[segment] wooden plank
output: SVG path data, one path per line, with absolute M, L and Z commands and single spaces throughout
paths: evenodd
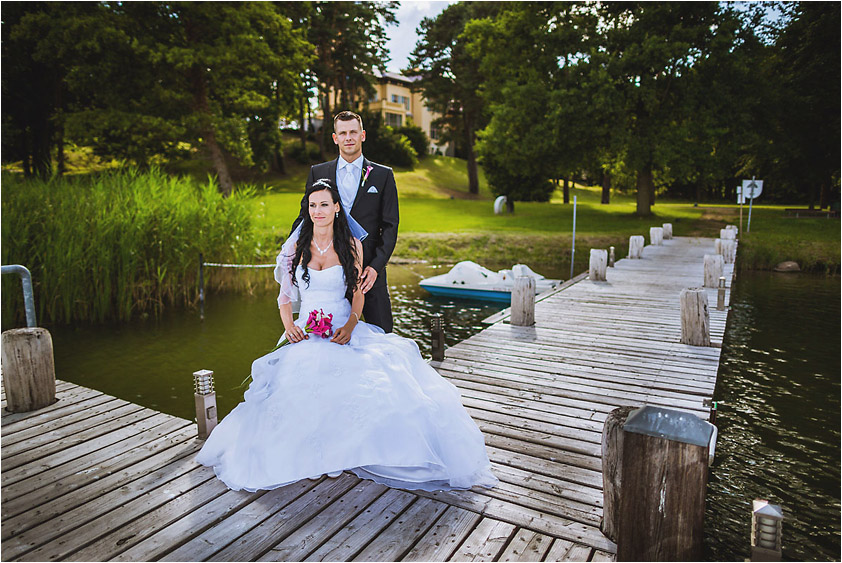
M 551 545 L 553 538 L 529 530 L 519 529 L 499 557 L 498 561 L 542 561 L 545 554 Z
M 2 554 L 4 559 L 49 560 L 38 552 L 32 551 L 65 534 L 78 538 L 82 535 L 74 532 L 92 520 L 114 510 L 116 512 L 109 517 L 117 519 L 118 509 L 132 500 L 141 496 L 148 490 L 165 484 L 196 468 L 195 461 L 190 457 L 176 460 L 154 471 L 147 473 L 115 490 L 97 497 L 88 499 L 85 503 L 48 520 L 13 537 L 4 540 L 2 544 Z M 93 541 L 97 537 L 93 537 L 88 540 Z M 66 541 L 72 541 L 69 536 Z
M 592 555 L 591 561 L 596 562 L 614 562 L 616 558 L 614 554 L 599 550 L 594 550 L 593 557 Z
M 188 507 L 192 512 L 182 513 L 180 518 L 157 531 L 151 530 L 153 533 L 139 541 L 118 555 L 110 556 L 109 559 L 117 561 L 153 561 L 190 540 L 225 519 L 235 514 L 243 508 L 268 493 L 264 491 L 252 492 L 227 490 L 225 493 L 205 505 L 197 507 Z M 213 480 L 208 486 L 212 486 Z
M 473 530 L 482 517 L 478 514 L 450 505 L 444 513 L 435 524 L 401 560 L 406 561 L 445 561 L 450 559 L 456 550 Z
M 452 561 L 495 561 L 512 534 L 516 527 L 509 523 L 489 518 L 484 518 L 465 540 L 452 557 Z
M 405 511 L 397 517 L 368 544 L 365 548 L 354 557 L 354 561 L 400 561 L 403 555 L 409 551 L 419 538 L 428 531 L 447 508 L 446 504 L 428 499 L 419 499 Z
M 152 456 L 120 471 L 100 476 L 91 473 L 83 490 L 67 495 L 63 495 L 40 505 L 30 505 L 30 509 L 37 506 L 37 510 L 25 510 L 18 515 L 8 518 L 4 516 L 1 530 L 4 541 L 13 536 L 19 536 L 25 531 L 76 509 L 90 500 L 99 498 L 137 479 L 141 478 L 149 472 L 196 453 L 197 445 L 191 442 L 181 442 L 172 445 Z
M 76 460 L 54 467 L 50 471 L 42 472 L 4 488 L 2 502 L 2 512 L 4 520 L 14 516 L 95 483 L 100 486 L 108 476 L 129 466 L 138 464 L 157 453 L 196 438 L 195 426 L 181 419 L 173 419 L 138 435 L 133 436 L 115 444 L 114 448 L 107 448 L 94 452 L 80 460 Z M 72 498 L 79 498 L 81 494 L 76 494 Z
M 210 561 L 250 561 L 255 560 L 302 525 L 361 482 L 360 478 L 347 472 L 334 479 L 325 479 L 279 511 L 275 513 L 222 549 L 206 559 Z
M 166 481 L 145 486 L 135 498 L 125 499 L 113 509 L 106 505 L 102 506 L 101 512 L 88 511 L 79 521 L 95 516 L 100 516 L 81 525 L 72 519 L 65 520 L 69 528 L 65 534 L 18 558 L 25 561 L 46 561 L 67 559 L 69 555 L 112 531 L 125 525 L 192 489 L 215 478 L 211 469 L 196 465 L 193 460 L 189 460 L 188 470 L 182 473 L 181 469 L 186 466 L 174 465 L 175 479 L 168 476 Z
M 110 424 L 122 425 L 122 417 L 144 410 L 141 406 L 121 401 L 122 404 L 112 409 L 106 409 L 85 419 L 79 421 L 70 428 L 65 427 L 43 432 L 26 440 L 10 444 L 3 443 L 2 454 L 2 463 L 12 468 L 24 464 L 15 461 L 15 456 L 20 456 L 20 459 L 37 459 L 79 443 L 104 433 Z M 155 412 L 145 412 L 146 416 L 152 416 Z
M 155 414 L 148 416 L 146 411 L 138 411 L 121 419 L 127 426 L 118 429 L 95 437 L 86 441 L 78 441 L 74 446 L 66 448 L 47 456 L 32 460 L 25 464 L 9 470 L 4 470 L 0 478 L 3 487 L 36 474 L 47 471 L 54 466 L 84 457 L 92 452 L 108 447 L 126 438 L 167 422 L 169 415 Z
M 10 425 L 29 419 L 32 425 L 36 420 L 40 421 L 51 420 L 62 416 L 67 413 L 75 410 L 74 404 L 101 395 L 101 393 L 97 391 L 89 389 L 81 389 L 65 393 L 57 396 L 57 402 L 51 405 L 35 411 L 18 413 L 12 413 L 3 408 L 2 411 L 2 428 L 4 433 L 8 430 L 11 434 L 16 428 Z M 28 425 L 21 425 L 17 428 L 24 428 Z
M 360 551 L 394 519 L 400 515 L 417 498 L 413 494 L 395 489 L 390 489 L 364 510 L 342 529 L 324 543 L 316 550 L 307 556 L 306 561 L 349 561 Z
M 503 521 L 546 534 L 567 539 L 575 542 L 610 551 L 616 549 L 614 543 L 607 539 L 597 527 L 585 524 L 551 514 L 547 514 L 527 507 L 515 505 L 508 502 L 486 496 L 477 491 L 442 491 L 433 493 L 419 492 L 418 494 L 480 513 L 484 516 Z
M 222 482 L 216 479 L 210 479 L 195 488 L 191 489 L 138 518 L 124 524 L 118 528 L 105 533 L 94 542 L 67 557 L 68 561 L 103 561 L 110 560 L 157 532 L 167 527 L 198 508 L 223 496 L 228 489 Z M 191 527 L 188 532 L 195 530 L 195 518 L 191 515 Z M 145 558 L 141 560 L 152 560 Z
M 4 455 L 8 446 L 24 441 L 28 441 L 44 433 L 57 431 L 64 428 L 66 432 L 72 432 L 69 428 L 79 421 L 84 420 L 94 415 L 112 410 L 128 403 L 105 395 L 101 395 L 80 403 L 78 411 L 49 422 L 28 426 L 22 426 L 17 432 L 7 433 L 4 426 L 2 441 Z
M 359 483 L 352 489 L 313 518 L 300 527 L 257 560 L 262 561 L 302 561 L 330 537 L 341 529 L 368 506 L 375 501 L 389 488 L 371 481 L 365 480 Z
M 266 519 L 292 502 L 321 482 L 305 479 L 270 491 L 214 525 L 188 540 L 158 559 L 165 561 L 204 561 L 258 525 Z
M 590 487 L 562 479 L 544 476 L 519 468 L 500 464 L 496 462 L 492 462 L 493 473 L 503 482 L 520 486 L 530 490 L 544 493 L 548 495 L 553 495 L 558 499 L 568 499 L 575 502 L 596 507 L 602 507 L 602 492 L 601 488 Z

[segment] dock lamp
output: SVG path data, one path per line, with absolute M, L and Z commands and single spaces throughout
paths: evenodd
M 780 561 L 782 556 L 782 526 L 783 514 L 781 506 L 770 504 L 767 500 L 755 499 L 753 503 L 751 540 L 751 561 Z
M 217 410 L 213 379 L 213 371 L 207 370 L 200 370 L 193 373 L 194 381 L 194 393 L 198 431 L 198 435 L 200 439 L 206 439 L 217 424 Z
M 433 314 L 430 320 L 432 345 L 432 361 L 443 361 L 444 359 L 445 342 L 444 333 L 444 319 L 443 314 Z

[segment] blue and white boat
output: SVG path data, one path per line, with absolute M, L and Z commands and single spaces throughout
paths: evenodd
M 531 270 L 527 265 L 517 264 L 510 269 L 501 270 L 494 272 L 471 261 L 463 261 L 458 263 L 447 273 L 422 280 L 419 285 L 433 295 L 506 302 L 510 302 L 515 277 L 526 276 L 534 278 L 536 282 L 536 294 L 555 288 L 560 284 L 562 280 L 549 279 Z

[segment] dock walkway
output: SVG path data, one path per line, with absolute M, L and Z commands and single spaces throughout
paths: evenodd
M 58 382 L 58 403 L 31 413 L 12 414 L 3 410 L 1 432 L 2 560 L 243 561 L 447 560 L 612 561 L 617 547 L 600 533 L 602 486 L 600 451 L 602 425 L 607 414 L 618 406 L 651 404 L 690 411 L 707 419 L 708 409 L 702 402 L 713 396 L 721 349 L 680 345 L 679 291 L 702 285 L 704 253 L 713 253 L 712 239 L 677 238 L 644 249 L 643 260 L 622 260 L 609 270 L 606 283 L 584 280 L 544 296 L 536 306 L 535 327 L 512 327 L 503 312 L 486 330 L 448 349 L 444 362 L 432 364 L 461 390 L 464 404 L 483 431 L 499 486 L 493 489 L 419 494 L 380 486 L 346 472 L 337 479 L 304 480 L 273 491 L 253 493 L 230 491 L 193 458 L 200 447 L 196 424 L 66 382 Z M 721 343 L 727 312 L 715 310 L 716 290 L 709 291 L 712 340 Z M 733 266 L 727 265 L 726 276 L 730 281 Z

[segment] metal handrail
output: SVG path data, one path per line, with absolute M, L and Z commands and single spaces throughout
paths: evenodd
M 33 291 L 30 271 L 25 267 L 21 265 L 2 265 L 0 268 L 2 274 L 19 274 L 21 278 L 24 301 L 27 327 L 32 328 L 37 326 Z

